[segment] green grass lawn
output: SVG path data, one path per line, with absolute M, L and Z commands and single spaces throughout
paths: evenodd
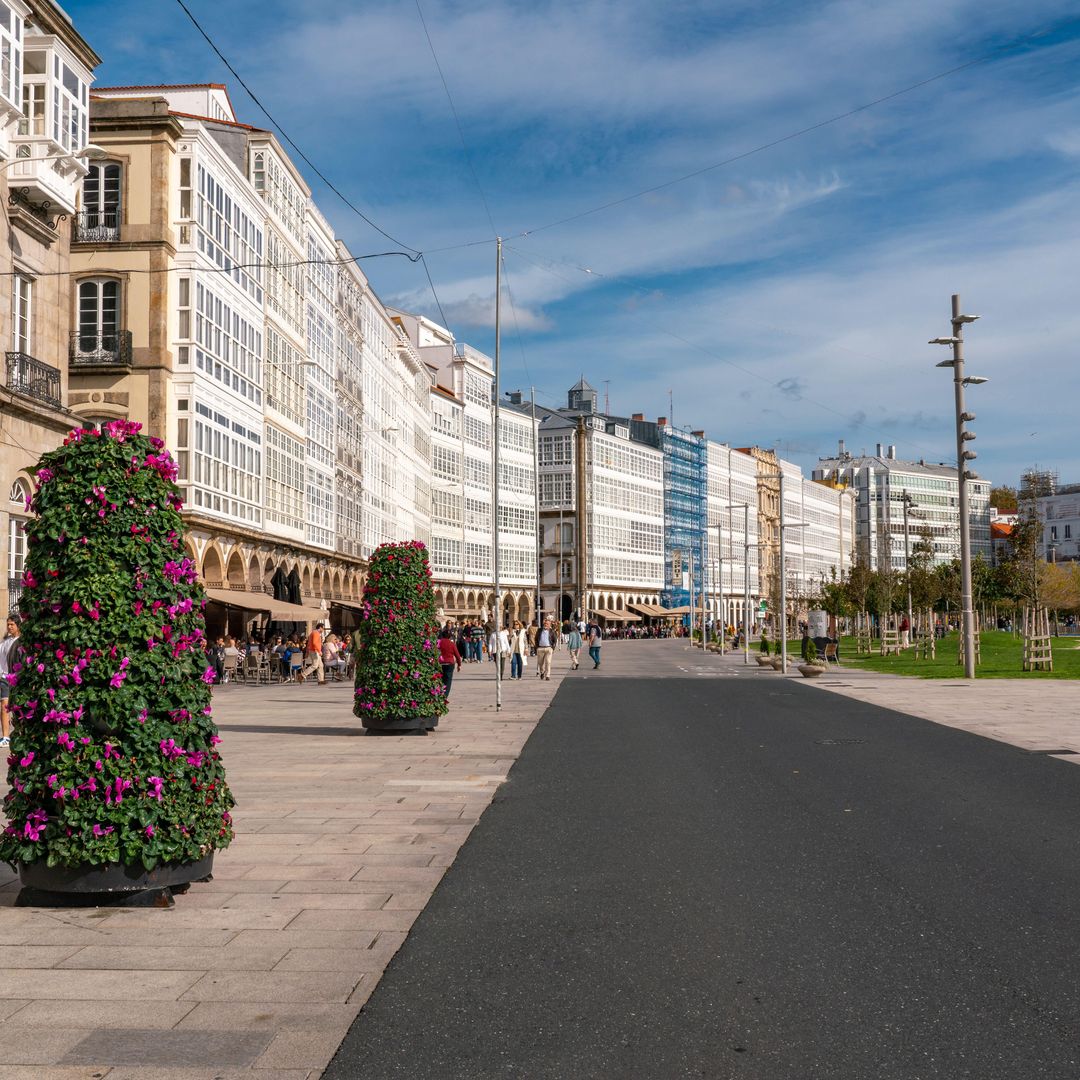
M 984 631 L 981 636 L 981 662 L 975 670 L 978 678 L 1080 679 L 1080 637 L 1063 637 L 1052 639 L 1054 671 L 1050 672 L 1025 672 L 1021 670 L 1023 650 L 1021 639 L 1003 631 Z M 952 633 L 937 642 L 936 659 L 915 659 L 915 648 L 906 649 L 898 656 L 883 657 L 876 651 L 869 655 L 860 655 L 855 650 L 855 638 L 843 637 L 840 650 L 843 665 L 852 668 L 861 668 L 878 672 L 929 678 L 961 678 L 964 669 L 958 662 L 958 634 Z M 874 641 L 875 650 L 881 643 Z

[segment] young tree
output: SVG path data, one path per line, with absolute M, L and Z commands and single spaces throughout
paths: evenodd
M 184 556 L 176 467 L 160 440 L 139 435 L 140 425 L 117 421 L 100 430 L 74 430 L 60 449 L 44 455 L 37 470 L 24 579 L 24 657 L 10 679 L 14 726 L 5 809 L 9 823 L 0 842 L 0 859 L 19 866 L 26 884 L 32 868 L 37 887 L 62 892 L 63 884 L 40 880 L 44 869 L 120 866 L 150 870 L 202 865 L 201 877 L 214 850 L 230 843 L 232 800 L 216 745 L 220 742 L 211 715 L 211 670 L 204 655 L 204 594 L 191 561 Z M 178 870 L 169 883 L 190 880 Z
M 991 489 L 989 497 L 989 505 L 993 507 L 1002 513 L 1016 513 L 1018 506 L 1018 494 L 1015 488 L 1003 485 Z
M 447 709 L 436 644 L 438 625 L 426 546 L 418 541 L 383 544 L 371 555 L 359 630 L 360 649 L 357 660 L 353 709 L 366 729 L 380 731 L 412 731 L 423 734 L 434 728 Z

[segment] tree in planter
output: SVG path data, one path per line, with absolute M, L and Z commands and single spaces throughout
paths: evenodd
M 355 674 L 354 711 L 366 729 L 378 731 L 415 731 L 423 733 L 434 728 L 447 709 L 436 644 L 438 626 L 426 546 L 417 541 L 382 545 L 371 555 L 359 630 L 359 650 Z
M 181 497 L 175 484 L 176 466 L 160 440 L 139 434 L 141 425 L 118 421 L 98 430 L 73 430 L 62 447 L 43 456 L 36 474 L 37 490 L 30 505 L 37 517 L 26 526 L 28 546 L 24 577 L 22 644 L 25 651 L 10 677 L 13 733 L 5 808 L 8 824 L 0 838 L 0 858 L 39 880 L 44 868 L 99 868 L 114 864 L 146 871 L 173 867 L 175 882 L 186 880 L 179 868 L 203 862 L 232 839 L 232 798 L 216 746 L 219 741 L 210 708 L 212 674 L 204 655 L 204 593 L 182 545 Z

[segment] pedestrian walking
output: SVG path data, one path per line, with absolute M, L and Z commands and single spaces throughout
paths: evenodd
M 444 685 L 444 698 L 449 698 L 455 670 L 460 671 L 462 660 L 462 656 L 455 642 L 452 631 L 445 628 L 440 634 L 438 639 L 439 659 L 442 680 Z
M 595 670 L 600 667 L 601 659 L 601 648 L 603 640 L 600 626 L 594 622 L 589 624 L 588 631 L 589 656 L 593 661 Z
M 510 654 L 510 644 L 509 633 L 505 627 L 497 631 L 493 628 L 488 640 L 488 652 L 492 660 L 497 659 L 499 666 L 499 679 L 505 679 L 505 673 L 506 661 Z
M 528 663 L 528 645 L 526 632 L 521 622 L 516 620 L 509 634 L 511 669 L 510 678 L 520 680 Z
M 9 615 L 6 624 L 5 636 L 0 643 L 0 747 L 8 747 L 10 743 L 10 727 L 9 704 L 10 687 L 7 676 L 18 659 L 20 651 L 19 640 L 20 633 L 18 619 L 13 615 Z
M 551 661 L 556 638 L 556 633 L 550 619 L 545 621 L 537 636 L 537 646 L 538 676 L 544 680 L 550 680 Z
M 571 664 L 571 670 L 575 670 L 579 667 L 580 653 L 583 643 L 582 635 L 577 626 L 572 623 L 567 623 L 567 649 Z
M 317 674 L 319 685 L 325 685 L 325 670 L 323 660 L 323 654 L 322 623 L 316 623 L 307 639 L 305 647 L 305 663 L 301 673 L 301 682 L 310 674 L 313 673 Z

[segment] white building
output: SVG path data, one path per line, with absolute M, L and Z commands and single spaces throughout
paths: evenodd
M 395 311 L 395 317 L 433 375 L 431 398 L 431 433 L 432 565 L 437 600 L 445 616 L 482 618 L 494 610 L 494 533 L 492 517 L 494 504 L 494 367 L 491 358 L 464 343 L 456 343 L 449 330 L 422 316 Z M 535 491 L 536 425 L 527 409 L 505 400 L 500 407 L 499 518 L 499 580 L 505 618 L 527 621 L 534 617 L 537 570 Z
M 596 391 L 583 379 L 569 391 L 566 410 L 545 410 L 540 425 L 540 499 L 543 568 L 541 590 L 543 610 L 563 619 L 578 611 L 584 599 L 585 614 L 597 614 L 610 624 L 640 619 L 628 605 L 658 605 L 665 578 L 663 453 L 658 449 L 630 439 L 630 420 L 599 414 Z M 577 472 L 579 429 L 585 448 L 584 472 L 585 576 L 580 575 L 579 508 Z
M 1037 511 L 1043 524 L 1043 557 L 1048 563 L 1080 560 L 1080 485 L 1064 485 L 1056 488 L 1054 494 L 1038 498 L 1036 502 Z
M 819 595 L 823 586 L 834 578 L 842 580 L 852 565 L 855 547 L 855 499 L 853 494 L 841 488 L 805 478 L 798 465 L 782 460 L 780 465 L 784 475 L 784 523 L 790 527 L 785 529 L 785 562 L 788 597 L 810 597 Z
M 211 592 L 215 629 L 243 630 L 256 612 L 274 612 L 278 622 L 302 622 L 313 612 L 329 611 L 336 627 L 343 628 L 360 597 L 366 558 L 383 541 L 430 540 L 431 374 L 311 199 L 308 186 L 272 134 L 239 122 L 223 85 L 106 88 L 95 96 L 91 130 L 109 156 L 88 175 L 73 262 L 80 296 L 80 336 L 102 343 L 95 354 L 82 359 L 72 405 L 86 420 L 136 419 L 176 450 L 187 507 L 189 552 Z M 83 297 L 100 285 L 93 325 L 82 326 Z
M 960 557 L 958 478 L 955 466 L 897 459 L 895 446 L 877 445 L 875 455 L 851 455 L 841 441 L 837 457 L 820 459 L 813 478 L 848 487 L 856 496 L 856 542 L 858 554 L 874 571 L 888 565 L 897 570 L 906 570 L 908 555 L 924 535 L 933 544 L 935 564 L 946 564 Z M 977 478 L 968 481 L 969 515 L 972 556 L 991 560 L 989 500 L 990 482 Z M 905 539 L 904 503 L 908 502 L 908 531 Z
M 760 594 L 757 462 L 746 453 L 710 440 L 707 444 L 707 560 L 706 591 L 708 618 L 740 627 L 744 624 L 746 569 L 749 564 L 749 591 L 751 614 L 756 611 Z

